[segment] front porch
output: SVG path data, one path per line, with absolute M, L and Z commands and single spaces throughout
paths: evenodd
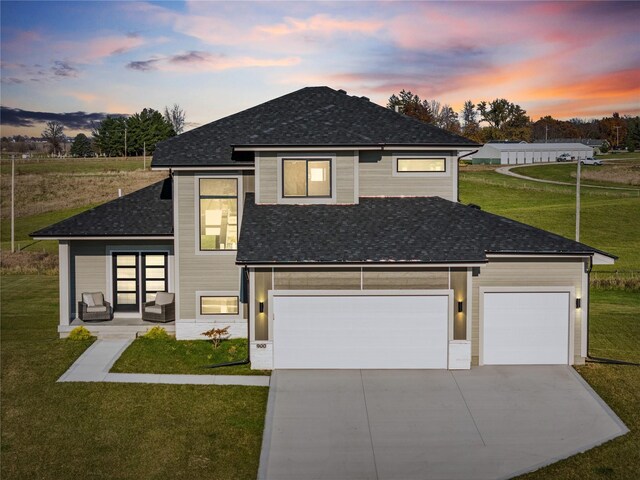
M 83 326 L 89 330 L 93 335 L 100 339 L 133 339 L 145 333 L 154 326 L 158 325 L 165 329 L 171 335 L 175 335 L 175 322 L 159 323 L 144 321 L 140 318 L 129 318 L 117 317 L 110 321 L 98 322 L 84 322 L 76 317 L 69 325 L 58 325 L 58 331 L 61 338 L 67 337 L 70 331 L 79 326 Z

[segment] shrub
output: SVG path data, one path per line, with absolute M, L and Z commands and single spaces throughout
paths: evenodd
M 72 330 L 69 334 L 67 338 L 74 341 L 81 341 L 93 339 L 93 335 L 83 326 L 78 326 Z
M 155 340 L 167 340 L 171 338 L 171 337 L 167 332 L 165 328 L 158 326 L 154 326 L 145 333 L 142 338 L 146 339 Z
M 209 338 L 212 343 L 214 349 L 218 348 L 221 342 L 229 337 L 229 326 L 223 328 L 214 328 L 201 334 Z

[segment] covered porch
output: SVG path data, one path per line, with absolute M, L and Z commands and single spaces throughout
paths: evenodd
M 154 326 L 158 325 L 165 329 L 171 335 L 175 335 L 175 322 L 159 323 L 144 321 L 140 318 L 128 317 L 117 317 L 110 321 L 100 322 L 84 322 L 77 318 L 73 320 L 68 324 L 58 326 L 58 331 L 61 338 L 67 337 L 70 331 L 79 326 L 83 326 L 99 339 L 124 339 L 135 338 L 145 333 Z

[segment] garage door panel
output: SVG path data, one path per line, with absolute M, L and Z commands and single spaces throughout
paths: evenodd
M 448 296 L 367 296 L 274 296 L 274 368 L 447 368 L 448 319 Z
M 569 343 L 569 292 L 486 292 L 483 298 L 484 305 L 483 316 L 483 364 L 567 364 Z

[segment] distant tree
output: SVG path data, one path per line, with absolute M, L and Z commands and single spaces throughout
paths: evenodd
M 164 113 L 164 117 L 167 122 L 171 124 L 177 136 L 184 131 L 185 124 L 185 120 L 186 116 L 185 112 L 178 104 L 174 104 L 170 109 L 165 105 Z
M 640 116 L 636 116 L 627 119 L 627 128 L 626 147 L 629 152 L 634 152 L 640 149 Z
M 477 109 L 480 115 L 480 121 L 488 124 L 490 128 L 482 132 L 486 140 L 498 139 L 499 140 L 521 140 L 530 141 L 531 135 L 530 118 L 526 115 L 526 111 L 519 106 L 504 99 L 496 99 L 490 102 L 482 101 L 478 104 Z
M 472 140 L 477 141 L 481 141 L 479 123 L 477 119 L 477 113 L 475 104 L 470 100 L 466 100 L 461 112 L 462 122 L 462 135 Z
M 54 121 L 50 121 L 46 123 L 45 129 L 42 133 L 41 137 L 49 143 L 50 154 L 51 153 L 55 155 L 61 153 L 63 149 L 63 145 L 65 138 L 64 131 L 64 127 L 61 123 Z
M 150 108 L 145 108 L 140 112 L 128 117 L 126 122 L 128 134 L 128 154 L 135 155 L 141 155 L 146 147 L 146 153 L 153 153 L 156 144 L 160 142 L 176 135 L 176 133 L 171 123 L 165 119 L 160 112 Z
M 79 133 L 75 138 L 71 146 L 70 154 L 75 157 L 91 157 L 94 153 L 93 146 L 90 139 L 83 133 Z
M 127 121 L 125 117 L 116 117 L 108 115 L 104 120 L 92 126 L 92 135 L 95 147 L 98 153 L 108 156 L 120 156 L 124 155 L 125 145 L 125 130 L 127 127 Z
M 406 91 L 403 89 L 398 95 L 394 94 L 388 99 L 387 108 L 395 110 L 397 106 L 399 112 L 427 123 L 433 123 L 434 117 L 431 111 L 428 100 L 422 101 L 418 95 L 414 95 L 411 91 Z

